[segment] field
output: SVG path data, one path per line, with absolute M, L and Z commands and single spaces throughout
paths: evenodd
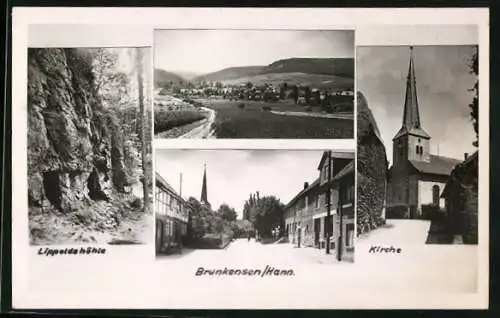
M 207 115 L 204 111 L 185 102 L 168 96 L 157 96 L 155 99 L 154 128 L 154 135 L 162 134 L 163 138 L 167 137 L 174 138 L 179 136 L 189 131 L 190 126 L 196 122 L 205 119 Z M 168 131 L 167 135 L 164 134 Z
M 271 113 L 270 110 L 277 111 L 305 111 L 305 107 L 299 106 L 292 103 L 272 103 L 241 101 L 228 101 L 218 100 L 206 105 L 216 110 L 216 117 L 213 126 L 217 138 L 304 138 L 308 139 L 327 138 L 353 138 L 353 120 L 325 118 L 311 117 L 287 116 L 279 115 Z M 240 106 L 242 104 L 246 105 L 242 109 Z M 314 111 L 319 112 L 319 108 Z

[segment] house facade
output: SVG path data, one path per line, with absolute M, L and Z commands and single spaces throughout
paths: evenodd
M 413 47 L 411 50 L 409 68 L 407 77 L 402 126 L 393 139 L 393 163 L 388 172 L 387 207 L 386 214 L 387 218 L 408 218 L 413 219 L 422 217 L 422 206 L 429 205 L 444 207 L 444 201 L 439 197 L 454 167 L 460 160 L 432 154 L 430 152 L 431 136 L 423 129 L 420 119 L 413 56 Z
M 181 244 L 187 233 L 187 227 L 189 215 L 189 206 L 187 202 L 170 186 L 166 180 L 156 173 L 155 198 L 156 239 L 156 249 L 157 253 L 169 248 L 171 246 Z
M 340 251 L 343 256 L 352 256 L 354 249 L 354 178 L 354 153 L 334 153 L 325 151 L 318 166 L 319 177 L 310 184 L 305 182 L 303 189 L 285 206 L 285 232 L 291 243 L 299 247 L 311 247 L 326 248 L 328 229 L 330 234 L 329 242 L 332 253 Z M 328 208 L 330 208 L 330 214 L 328 217 Z

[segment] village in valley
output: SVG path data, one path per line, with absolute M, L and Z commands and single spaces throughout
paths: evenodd
M 174 31 L 158 30 L 155 38 L 157 43 L 154 79 L 155 85 L 155 138 L 352 138 L 354 113 L 354 36 L 348 31 L 337 31 L 318 33 L 306 33 L 319 38 L 322 42 L 340 40 L 341 52 L 329 47 L 333 44 L 317 47 L 317 43 L 303 42 L 301 51 L 294 57 L 294 49 L 284 52 L 274 44 L 263 53 L 251 56 L 242 48 L 234 48 L 235 52 L 230 58 L 238 61 L 234 64 L 215 58 L 183 51 L 186 47 L 179 44 L 179 49 L 171 45 L 162 50 L 161 44 L 177 35 Z M 272 43 L 272 36 L 263 31 L 213 31 L 182 32 L 182 35 L 207 40 L 238 39 L 245 35 L 253 40 L 243 45 Z M 298 38 L 302 36 L 300 32 L 277 32 L 282 37 Z M 182 53 L 184 66 L 174 63 L 173 58 L 177 52 Z M 191 64 L 201 63 L 205 58 L 207 62 L 197 68 Z M 267 61 L 264 65 L 254 65 L 253 61 Z M 181 67 L 189 68 L 190 72 L 177 70 Z M 195 60 L 190 64 L 186 63 L 190 61 L 186 54 Z M 212 67 L 212 72 L 202 71 L 208 67 Z
M 218 190 L 211 185 L 217 186 L 218 178 L 225 177 L 211 175 L 210 163 L 203 166 L 203 174 L 198 176 L 201 181 L 200 195 L 187 197 L 183 194 L 183 177 L 187 171 L 180 175 L 178 180 L 170 180 L 159 172 L 156 173 L 155 207 L 156 211 L 156 246 L 157 260 L 191 260 L 200 263 L 207 260 L 223 258 L 233 263 L 251 256 L 260 262 L 273 261 L 282 261 L 294 264 L 329 264 L 354 262 L 354 152 L 330 151 L 316 151 L 308 157 L 309 171 L 316 171 L 316 177 L 301 184 L 291 185 L 292 189 L 299 189 L 290 197 L 284 197 L 287 201 L 271 193 L 265 193 L 251 187 L 247 188 L 237 179 L 231 182 L 232 187 L 240 187 L 249 194 L 243 204 L 234 208 L 225 203 L 220 204 L 218 208 L 211 206 L 209 192 Z M 235 150 L 219 151 L 215 155 L 228 158 Z M 171 184 L 178 181 L 179 187 L 177 191 Z M 256 168 L 252 173 L 262 173 Z M 225 192 L 225 196 L 231 196 L 231 192 Z M 165 150 L 165 158 L 170 153 Z M 273 157 L 271 153 L 262 155 Z

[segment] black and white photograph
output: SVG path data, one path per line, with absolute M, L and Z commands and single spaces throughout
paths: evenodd
M 401 253 L 410 249 L 414 255 L 407 257 L 408 266 L 418 266 L 453 272 L 453 278 L 443 275 L 430 282 L 434 274 L 426 273 L 426 278 L 433 289 L 448 285 L 454 291 L 477 291 L 478 221 L 478 51 L 477 45 L 409 46 L 357 47 L 358 117 L 357 152 L 359 181 L 357 185 L 357 242 L 370 246 L 369 253 Z
M 157 261 L 184 260 L 202 264 L 215 259 L 222 259 L 229 264 L 242 261 L 255 262 L 277 261 L 295 265 L 306 264 L 334 264 L 354 261 L 354 195 L 355 173 L 353 151 L 318 150 L 186 150 L 157 149 L 155 155 L 156 179 L 155 191 L 156 245 Z
M 325 139 L 353 138 L 354 112 L 354 30 L 222 30 L 154 30 L 154 138 L 250 138 Z
M 104 244 L 144 244 L 150 241 L 153 222 L 152 197 L 152 152 L 151 99 L 152 83 L 151 48 L 28 48 L 28 129 L 27 133 L 29 233 L 31 245 L 81 244 L 85 243 Z

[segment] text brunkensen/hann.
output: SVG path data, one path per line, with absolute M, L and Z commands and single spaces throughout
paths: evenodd
M 295 274 L 292 269 L 280 269 L 267 265 L 264 269 L 250 269 L 246 268 L 242 269 L 229 269 L 226 267 L 223 269 L 207 269 L 203 267 L 198 267 L 195 273 L 195 276 L 254 276 L 258 276 L 262 277 L 267 276 L 294 276 Z

